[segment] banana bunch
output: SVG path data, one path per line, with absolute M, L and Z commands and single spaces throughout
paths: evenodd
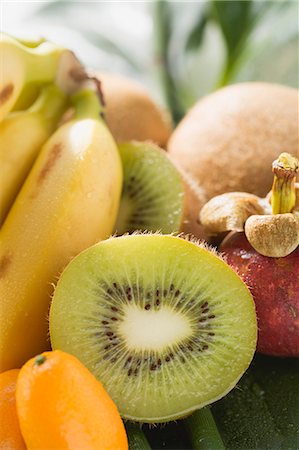
M 49 348 L 47 315 L 54 283 L 66 264 L 78 253 L 99 240 L 106 238 L 112 233 L 119 205 L 122 185 L 122 167 L 116 144 L 101 117 L 102 107 L 96 87 L 85 75 L 84 70 L 70 51 L 42 41 L 34 45 L 26 44 L 4 35 L 0 42 L 0 56 L 4 69 L 0 74 L 0 178 L 1 182 L 0 211 L 1 222 L 0 239 L 0 291 L 1 303 L 0 326 L 0 372 L 21 366 L 28 358 Z M 31 106 L 25 110 L 14 111 L 19 105 L 26 104 L 33 96 L 39 94 Z

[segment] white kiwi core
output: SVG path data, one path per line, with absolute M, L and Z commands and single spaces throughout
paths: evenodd
M 192 335 L 192 330 L 190 322 L 187 317 L 177 313 L 169 308 L 164 308 L 159 311 L 142 309 L 135 305 L 128 305 L 125 309 L 124 321 L 120 322 L 118 330 L 124 339 L 128 347 L 133 350 L 162 350 L 167 347 L 173 346 Z

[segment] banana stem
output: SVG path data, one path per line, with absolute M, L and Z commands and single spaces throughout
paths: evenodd
M 47 126 L 49 126 L 52 130 L 53 124 L 57 122 L 65 110 L 67 105 L 67 98 L 65 94 L 55 85 L 51 84 L 51 85 L 46 86 L 42 89 L 41 93 L 37 99 L 34 103 L 29 109 L 30 112 L 37 113 L 41 115 L 44 119 Z
M 274 161 L 272 165 L 272 170 L 274 174 L 274 178 L 272 188 L 271 207 L 272 205 L 272 214 L 278 214 L 291 213 L 296 203 L 296 198 L 295 181 L 299 166 L 299 162 L 297 158 L 287 153 L 282 153 L 277 160 Z
M 97 92 L 91 89 L 83 89 L 71 96 L 71 101 L 74 106 L 75 110 L 75 119 L 93 118 L 99 120 L 103 111 L 99 96 Z

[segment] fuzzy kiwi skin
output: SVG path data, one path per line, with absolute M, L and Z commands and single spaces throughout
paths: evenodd
M 143 141 L 152 141 L 165 149 L 172 130 L 170 117 L 168 113 L 157 105 L 143 86 L 135 81 L 125 77 L 109 73 L 97 72 L 97 75 L 101 82 L 106 105 L 105 112 L 105 117 L 109 128 L 116 141 L 119 143 L 132 140 Z
M 257 333 L 255 312 L 253 300 L 245 285 L 232 269 L 208 249 L 174 236 L 142 234 L 112 238 L 96 245 L 83 252 L 68 265 L 58 283 L 53 299 L 50 312 L 50 331 L 52 348 L 59 348 L 75 355 L 101 380 L 109 394 L 114 399 L 122 416 L 129 420 L 152 423 L 160 423 L 185 417 L 193 411 L 219 399 L 233 388 L 249 365 L 255 350 Z M 211 299 L 219 295 L 213 307 L 216 316 L 209 317 L 218 331 L 213 336 L 211 345 L 198 352 L 194 347 L 186 367 L 180 361 L 180 352 L 176 355 L 173 363 L 164 361 L 160 369 L 153 369 L 144 361 L 140 372 L 147 374 L 149 392 L 159 386 L 162 406 L 155 397 L 154 403 L 148 405 L 145 413 L 142 383 L 134 384 L 135 377 L 130 376 L 122 361 L 116 366 L 111 365 L 110 359 L 115 356 L 115 350 L 106 358 L 100 359 L 105 355 L 98 345 L 105 349 L 108 338 L 103 339 L 99 337 L 97 326 L 107 314 L 97 312 L 110 307 L 97 296 L 101 284 L 97 274 L 103 274 L 103 280 L 111 282 L 131 279 L 145 292 L 150 287 L 162 281 L 165 289 L 172 280 L 180 289 L 192 285 L 191 291 L 181 291 L 183 296 L 188 292 L 188 300 L 196 298 L 196 292 L 203 292 Z M 119 311 L 123 303 L 131 305 L 126 299 L 124 290 L 124 297 L 119 298 L 117 305 Z M 196 307 L 205 308 L 205 299 L 197 297 Z M 147 310 L 147 299 L 142 296 L 142 311 Z M 188 320 L 196 321 L 200 318 L 193 312 Z M 168 355 L 162 349 L 159 357 L 164 358 Z M 173 398 L 174 405 L 169 405 L 168 398 Z M 126 391 L 128 385 L 131 391 L 130 397 Z M 173 279 L 174 267 L 178 278 Z M 221 293 L 217 287 L 219 282 L 222 287 Z M 175 367 L 176 376 L 170 376 Z M 96 296 L 91 296 L 89 292 L 97 292 Z M 193 369 L 187 377 L 191 364 Z M 199 289 L 202 282 L 205 290 Z M 215 350 L 214 339 L 218 342 Z M 91 341 L 95 346 L 92 351 Z M 145 399 L 152 399 L 152 394 Z
M 272 175 L 268 168 L 283 150 L 298 156 L 298 90 L 276 84 L 262 83 L 241 83 L 226 87 L 200 100 L 189 112 L 174 131 L 168 143 L 168 150 L 171 155 L 187 172 L 191 174 L 204 190 L 208 201 L 212 197 L 220 194 L 233 191 L 248 192 L 263 197 L 267 194 L 272 184 Z
M 206 196 L 204 191 L 194 178 L 189 174 L 169 155 L 170 159 L 176 167 L 181 176 L 182 181 L 184 189 L 184 206 L 183 219 L 181 225 L 180 231 L 185 234 L 193 236 L 199 239 L 204 239 L 209 243 L 209 237 L 205 232 L 203 227 L 199 221 L 199 214 L 201 209 L 207 201 Z

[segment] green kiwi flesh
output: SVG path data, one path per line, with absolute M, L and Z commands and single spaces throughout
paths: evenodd
M 184 196 L 184 190 L 180 175 L 177 170 L 164 151 L 152 143 L 132 141 L 128 143 L 119 144 L 119 150 L 123 166 L 124 175 L 123 188 L 118 216 L 115 229 L 117 234 L 131 233 L 137 230 L 146 231 L 159 231 L 166 234 L 174 232 L 179 230 L 183 218 Z
M 233 388 L 251 362 L 256 346 L 257 330 L 254 303 L 246 286 L 231 268 L 213 252 L 196 244 L 175 236 L 154 234 L 140 234 L 112 238 L 91 247 L 73 259 L 61 275 L 55 291 L 50 311 L 50 333 L 52 348 L 68 352 L 76 356 L 102 383 L 117 406 L 122 417 L 136 421 L 154 423 L 165 422 L 183 417 L 195 410 L 220 398 Z

